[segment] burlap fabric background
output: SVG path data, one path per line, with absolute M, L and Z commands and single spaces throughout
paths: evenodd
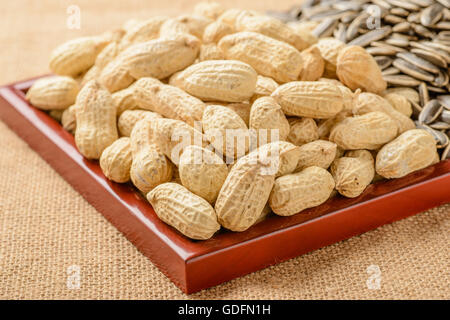
M 450 298 L 449 240 L 450 220 L 450 205 L 445 205 L 410 218 L 280 264 L 187 297 L 73 189 L 45 162 L 0 121 L 0 298 L 7 299 L 196 299 L 327 299 L 331 298 L 372 299 Z M 0 85 L 48 72 L 46 67 L 51 49 L 61 42 L 78 36 L 101 32 L 115 26 L 132 17 L 143 18 L 155 14 L 179 14 L 191 10 L 195 1 L 127 1 L 97 0 L 75 1 L 47 0 L 31 1 L 0 1 Z M 248 0 L 244 1 L 221 1 L 230 7 L 237 6 L 259 10 L 288 8 L 295 2 L 284 0 Z M 66 28 L 67 7 L 72 4 L 80 5 L 82 17 L 81 30 L 70 30 Z M 370 278 L 366 268 L 375 264 L 381 269 L 381 289 L 369 290 L 365 282 Z M 80 266 L 80 289 L 72 290 L 67 287 L 67 268 L 73 265 Z

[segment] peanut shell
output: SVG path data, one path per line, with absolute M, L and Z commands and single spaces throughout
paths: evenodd
M 225 180 L 228 174 L 228 168 L 221 158 L 213 152 L 198 146 L 187 146 L 184 150 L 180 158 L 179 169 L 180 178 L 183 185 L 192 192 L 206 200 L 210 203 L 214 203 Z
M 422 129 L 414 129 L 405 132 L 392 141 L 382 147 L 377 154 L 376 161 L 376 172 L 385 178 L 400 178 L 410 173 L 426 167 L 433 163 L 436 155 L 436 142 L 430 133 Z
M 192 193 L 184 187 L 175 183 L 165 183 L 148 192 L 147 199 L 151 204 L 159 218 L 166 223 L 175 228 L 183 234 L 191 239 L 204 240 L 211 238 L 220 228 L 216 214 L 211 206 L 207 201 Z
M 242 102 L 247 100 L 253 95 L 256 85 L 257 75 L 254 69 L 248 64 L 234 60 L 211 60 L 197 63 L 187 68 L 175 76 L 171 78 L 170 83 L 184 90 L 190 94 L 196 97 L 206 101 Z
M 382 75 L 381 70 L 374 59 L 364 48 L 357 46 L 349 46 L 340 50 L 337 62 L 336 74 L 341 82 L 352 90 L 361 89 L 361 90 L 379 94 L 386 90 L 387 84 Z
M 303 117 L 318 118 L 320 119 L 333 117 L 339 113 L 343 108 L 343 97 L 338 87 L 327 82 L 313 81 L 293 81 L 279 86 L 271 95 L 281 106 L 283 110 L 287 115 L 291 115 Z
M 132 161 L 131 149 L 130 140 L 128 137 L 122 137 L 117 140 L 105 149 L 102 153 L 99 163 L 102 170 L 106 177 L 110 180 L 120 183 L 124 183 L 130 181 L 130 172 Z
M 276 215 L 286 216 L 290 216 L 309 208 L 317 206 L 328 200 L 334 188 L 335 184 L 333 178 L 329 172 L 322 168 L 312 166 L 296 173 L 283 176 L 276 179 L 269 200 L 270 207 Z
M 33 83 L 30 89 L 27 91 L 26 98 L 33 106 L 43 110 L 63 110 L 74 104 L 77 96 L 80 89 L 78 83 L 72 78 L 64 76 L 56 76 L 52 77 L 48 77 L 40 79 Z
M 229 35 L 222 38 L 219 42 L 219 48 L 224 52 L 226 59 L 235 59 L 249 64 L 261 75 L 272 78 L 276 81 L 282 83 L 297 80 L 300 73 L 303 63 L 300 52 L 290 45 L 263 35 L 253 32 L 241 32 Z
M 333 127 L 329 136 L 329 140 L 336 143 L 340 147 L 346 150 L 354 150 L 361 149 L 376 150 L 386 143 L 394 139 L 397 135 L 398 129 L 396 123 L 386 114 L 382 112 L 371 112 L 361 116 L 357 116 L 346 118 Z
M 111 94 L 96 81 L 92 80 L 86 84 L 80 92 L 76 100 L 76 104 L 75 113 L 76 121 L 75 142 L 81 154 L 88 159 L 99 159 L 104 149 L 118 139 L 118 135 L 116 123 L 116 109 Z

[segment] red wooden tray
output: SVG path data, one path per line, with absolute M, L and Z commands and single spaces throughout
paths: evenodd
M 192 241 L 158 219 L 150 205 L 131 185 L 112 183 L 104 177 L 97 162 L 85 160 L 76 149 L 73 136 L 67 132 L 54 120 L 45 113 L 31 106 L 26 102 L 24 93 L 35 80 L 29 80 L 0 88 L 0 118 L 25 141 L 119 230 L 173 282 L 186 293 L 192 293 L 297 256 L 316 249 L 365 232 L 380 226 L 415 214 L 450 201 L 450 160 L 444 161 L 399 179 L 379 182 L 369 186 L 362 195 L 354 199 L 349 199 L 338 196 L 319 206 L 290 217 L 273 216 L 241 233 L 222 231 L 208 241 Z

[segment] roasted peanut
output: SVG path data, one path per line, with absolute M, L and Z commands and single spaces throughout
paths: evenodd
M 192 193 L 184 187 L 175 183 L 164 183 L 154 189 L 148 193 L 147 198 L 153 207 L 158 217 L 163 221 L 176 229 L 189 238 L 200 240 L 205 240 L 211 238 L 220 228 L 215 211 L 207 201 Z
M 262 146 L 257 150 L 264 155 L 271 156 L 277 161 L 279 156 L 279 167 L 275 176 L 277 177 L 292 173 L 296 169 L 300 155 L 300 147 L 296 146 L 291 143 L 284 141 L 277 141 L 266 144 Z
M 214 203 L 225 180 L 228 174 L 228 168 L 221 158 L 213 152 L 198 146 L 187 146 L 184 150 L 180 158 L 179 167 L 179 172 L 182 184 L 192 192 L 206 200 L 210 203 Z
M 168 157 L 174 164 L 178 165 L 180 157 L 185 147 L 190 145 L 194 145 L 206 147 L 206 139 L 202 134 L 201 130 L 197 130 L 180 120 L 166 119 L 151 119 L 151 134 L 153 142 L 157 144 L 162 153 Z
M 387 85 L 385 80 L 383 79 L 380 68 L 374 59 L 364 48 L 357 46 L 350 46 L 340 50 L 337 62 L 336 74 L 341 82 L 352 90 L 361 89 L 365 91 L 376 93 L 380 93 L 385 90 Z
M 216 20 L 205 28 L 203 35 L 203 42 L 206 44 L 213 43 L 217 43 L 220 39 L 229 34 L 231 34 L 235 31 L 233 27 L 230 25 L 226 23 L 219 20 Z
M 255 130 L 257 135 L 258 145 L 261 145 L 270 142 L 280 140 L 286 140 L 287 137 L 290 131 L 289 123 L 284 114 L 279 104 L 271 97 L 261 97 L 254 102 L 251 108 L 249 124 L 251 129 Z
M 117 56 L 116 60 L 120 62 L 133 78 L 138 79 L 145 77 L 153 77 L 158 79 L 162 79 L 167 77 L 174 73 L 183 69 L 190 65 L 194 62 L 198 55 L 200 47 L 200 41 L 193 36 L 187 34 L 183 34 L 178 37 L 172 38 L 160 38 L 137 44 L 131 46 Z
M 209 43 L 207 44 L 202 44 L 200 48 L 199 60 L 201 61 L 212 60 L 224 60 L 225 58 L 224 54 L 220 48 L 214 43 Z
M 184 121 L 193 127 L 195 121 L 201 121 L 205 105 L 202 101 L 194 97 L 182 90 L 176 87 L 170 85 L 166 85 L 154 78 L 140 78 L 134 85 L 134 101 L 139 108 L 149 110 L 160 114 L 165 117 Z
M 143 119 L 136 123 L 131 133 L 130 139 L 131 143 L 132 161 L 130 172 L 130 176 L 133 183 L 141 192 L 146 193 L 162 183 L 169 182 L 172 177 L 173 166 L 155 143 L 155 137 L 152 129 L 153 121 L 150 119 Z
M 324 76 L 328 78 L 336 78 L 337 61 L 340 51 L 345 48 L 345 44 L 341 41 L 337 39 L 331 38 L 324 38 L 319 40 L 317 43 L 312 46 L 312 48 L 317 48 L 320 52 L 321 55 L 325 62 L 324 69 Z
M 113 93 L 112 96 L 114 103 L 116 107 L 117 115 L 120 116 L 124 111 L 128 110 L 132 110 L 137 108 L 137 104 L 135 100 L 135 89 L 134 85 L 131 85 L 131 86 L 127 88 Z
M 88 159 L 99 159 L 103 151 L 116 140 L 118 139 L 118 135 L 116 123 L 116 109 L 110 93 L 98 83 L 93 80 L 86 84 L 80 92 L 76 100 L 76 104 L 75 113 L 76 121 L 75 142 L 80 152 Z
M 37 80 L 28 91 L 26 95 L 27 100 L 34 106 L 40 109 L 47 110 L 63 110 L 74 104 L 78 93 L 80 89 L 78 84 L 73 78 L 62 76 L 58 76 L 54 77 L 50 77 Z
M 296 173 L 283 176 L 276 179 L 269 200 L 270 207 L 276 215 L 289 216 L 298 213 L 308 208 L 314 207 L 319 205 L 326 201 L 330 197 L 335 185 L 333 178 L 329 172 L 322 168 L 312 166 Z
M 376 161 L 376 172 L 386 178 L 400 178 L 412 172 L 426 167 L 430 165 L 434 162 L 436 155 L 436 142 L 430 133 L 422 129 L 414 129 L 405 132 L 395 139 L 383 146 L 377 154 Z
M 314 119 L 308 118 L 289 118 L 288 121 L 290 126 L 290 130 L 288 135 L 287 140 L 295 145 L 299 146 L 319 139 L 318 127 Z
M 76 124 L 75 111 L 76 105 L 73 105 L 66 109 L 65 109 L 62 115 L 61 119 L 61 123 L 64 129 L 69 132 L 73 134 L 75 133 L 76 128 Z
M 408 117 L 411 117 L 412 113 L 413 113 L 411 104 L 408 100 L 408 99 L 403 96 L 399 94 L 393 93 L 388 93 L 383 96 L 387 101 L 389 101 L 393 108 L 397 111 Z
M 316 47 L 311 47 L 301 52 L 301 56 L 303 61 L 304 66 L 299 75 L 299 80 L 304 81 L 315 81 L 322 77 L 324 70 L 325 66 L 325 62 L 321 55 L 320 50 Z
M 97 56 L 100 52 L 108 43 L 105 39 L 98 37 L 85 37 L 72 40 L 65 43 L 56 48 L 52 53 L 50 60 L 50 67 L 51 71 L 58 75 L 75 76 L 86 71 L 94 65 Z
M 352 198 L 359 196 L 373 180 L 375 172 L 374 163 L 374 159 L 368 150 L 358 150 L 356 151 L 351 151 L 346 153 L 344 157 L 339 158 L 332 163 L 331 168 L 331 172 L 335 180 L 336 186 L 336 190 L 342 195 Z
M 302 37 L 295 32 L 295 31 L 279 20 L 268 16 L 245 14 L 240 14 L 236 20 L 235 24 L 238 31 L 247 31 L 259 33 L 277 40 L 282 41 L 291 45 L 299 50 L 303 50 L 308 47 L 308 43 L 304 41 Z
M 111 180 L 120 183 L 124 183 L 130 181 L 130 171 L 132 163 L 132 156 L 131 151 L 130 138 L 126 137 L 122 137 L 114 142 L 103 151 L 101 155 L 99 163 L 102 170 L 106 177 Z
M 266 96 L 270 96 L 279 86 L 273 79 L 259 75 L 258 75 L 255 89 L 254 94 L 251 99 L 252 102 L 261 97 Z
M 219 223 L 226 228 L 235 231 L 244 231 L 254 224 L 260 216 L 268 199 L 274 183 L 275 174 L 270 161 L 266 161 L 259 159 L 256 155 L 258 150 L 254 150 L 255 154 L 253 152 L 248 155 L 241 158 L 232 167 L 220 191 L 215 205 L 215 209 L 217 214 Z
M 228 158 L 234 158 L 243 156 L 249 150 L 250 142 L 250 134 L 248 129 L 241 117 L 230 109 L 219 105 L 209 105 L 205 110 L 202 121 L 205 135 L 208 141 L 221 153 Z
M 197 4 L 194 8 L 194 14 L 206 17 L 213 20 L 217 19 L 219 16 L 225 12 L 225 10 L 222 5 L 216 2 L 210 1 L 205 1 Z
M 153 119 L 162 118 L 162 116 L 156 113 L 150 111 L 142 110 L 126 110 L 119 116 L 118 123 L 118 128 L 120 136 L 128 137 L 130 136 L 133 128 L 137 122 L 145 118 L 148 119 Z
M 322 140 L 317 140 L 312 142 L 305 144 L 299 147 L 299 157 L 297 166 L 295 171 L 299 171 L 312 166 L 320 167 L 324 169 L 328 169 L 328 168 L 336 157 L 337 149 L 337 145 L 333 142 Z
M 299 51 L 288 44 L 254 32 L 241 32 L 229 35 L 222 38 L 219 42 L 219 47 L 224 53 L 226 58 L 239 60 L 249 64 L 261 75 L 272 78 L 276 81 L 282 83 L 292 81 L 297 79 L 303 66 L 301 55 Z
M 361 116 L 357 116 L 346 118 L 333 127 L 330 134 L 329 140 L 334 142 L 343 149 L 350 150 L 364 149 L 375 150 L 379 148 L 384 144 L 394 139 L 397 135 L 398 129 L 396 123 L 386 114 L 382 112 L 371 112 Z
M 416 128 L 414 122 L 408 117 L 394 109 L 390 103 L 385 99 L 375 94 L 371 93 L 360 93 L 355 99 L 353 113 L 359 115 L 377 111 L 386 113 L 388 115 L 395 121 L 400 134 L 408 130 Z
M 210 60 L 197 63 L 187 68 L 170 79 L 170 83 L 184 90 L 195 97 L 208 101 L 241 102 L 248 100 L 253 95 L 256 85 L 257 75 L 254 69 L 248 64 L 234 60 Z
M 281 106 L 283 110 L 287 115 L 291 115 L 303 117 L 319 118 L 319 119 L 335 117 L 343 108 L 343 97 L 338 87 L 327 82 L 311 81 L 294 81 L 282 85 L 275 90 L 272 95 Z

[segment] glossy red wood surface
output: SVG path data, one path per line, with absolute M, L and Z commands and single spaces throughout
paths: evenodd
M 369 186 L 361 196 L 351 199 L 336 196 L 320 206 L 310 209 L 291 217 L 272 216 L 241 234 L 222 230 L 208 241 L 192 241 L 158 219 L 150 205 L 131 185 L 113 183 L 105 178 L 97 162 L 84 159 L 77 150 L 73 136 L 67 132 L 54 120 L 45 113 L 26 103 L 24 92 L 31 86 L 33 79 L 0 88 L 0 118 L 39 154 L 90 203 L 100 212 L 167 276 L 186 293 L 192 293 L 294 257 L 423 211 L 435 206 L 450 202 L 450 160 L 444 161 L 399 179 L 379 182 Z

